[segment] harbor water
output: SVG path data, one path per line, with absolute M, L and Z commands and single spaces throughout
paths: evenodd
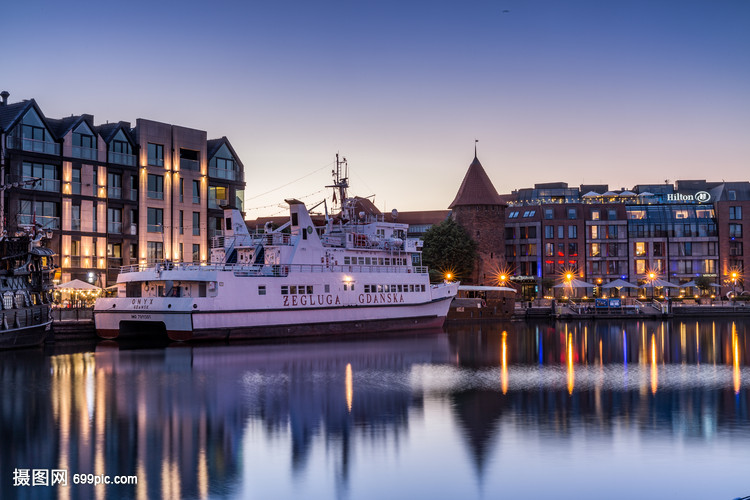
M 306 498 L 377 499 L 387 498 L 730 499 L 750 495 L 750 321 L 725 318 L 719 320 L 530 322 L 448 325 L 444 331 L 270 343 L 130 345 L 107 342 L 47 344 L 44 348 L 0 352 L 0 499 Z M 127 484 L 93 484 L 116 478 L 130 478 Z

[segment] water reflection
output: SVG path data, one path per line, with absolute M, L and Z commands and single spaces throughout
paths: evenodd
M 514 467 L 540 468 L 561 447 L 583 437 L 605 450 L 626 434 L 639 439 L 650 435 L 666 441 L 663 458 L 684 454 L 684 439 L 699 439 L 693 446 L 710 451 L 724 435 L 745 446 L 750 443 L 747 354 L 750 340 L 745 322 L 646 322 L 502 323 L 460 327 L 441 333 L 314 343 L 262 344 L 129 350 L 111 347 L 61 354 L 27 351 L 0 354 L 0 448 L 1 498 L 136 498 L 297 497 L 305 490 L 311 496 L 382 497 L 389 484 L 407 493 L 419 480 L 421 495 L 450 496 L 451 485 L 462 485 L 459 491 L 471 491 L 477 479 L 484 494 L 523 493 L 528 486 L 507 473 Z M 65 469 L 72 473 L 138 475 L 138 486 L 13 487 L 14 468 Z M 730 457 L 714 457 L 715 466 L 739 473 L 750 464 Z M 545 436 L 538 456 L 527 447 L 540 436 Z M 632 445 L 624 453 L 637 459 L 642 448 Z M 586 465 L 590 452 L 568 458 Z M 728 498 L 750 493 L 728 489 Z M 510 455 L 515 462 L 496 469 Z M 461 473 L 465 459 L 471 474 Z M 597 481 L 579 472 L 589 483 Z

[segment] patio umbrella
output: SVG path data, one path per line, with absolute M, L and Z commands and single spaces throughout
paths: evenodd
M 585 198 L 590 198 L 602 196 L 600 194 L 594 191 L 590 191 L 585 194 L 581 196 Z
M 568 282 L 567 281 L 560 284 L 554 286 L 553 288 L 568 288 L 566 287 L 575 288 L 593 288 L 595 285 L 587 282 L 575 279 L 573 279 Z
M 681 285 L 680 284 L 680 288 L 684 288 L 695 287 L 697 286 L 696 282 L 693 280 L 690 281 Z
M 640 288 L 636 285 L 621 279 L 617 279 L 613 281 L 602 286 L 603 289 L 618 288 Z
M 74 280 L 54 286 L 57 290 L 62 290 L 89 291 L 102 290 L 96 286 L 78 279 L 74 279 Z
M 679 288 L 680 286 L 672 283 L 668 281 L 661 279 L 655 279 L 652 281 L 646 283 L 639 288 L 650 288 L 652 287 L 657 288 L 661 287 L 674 288 Z

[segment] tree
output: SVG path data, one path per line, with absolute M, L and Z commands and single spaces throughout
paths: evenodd
M 704 275 L 695 278 L 696 287 L 705 293 L 711 289 L 711 284 L 714 283 L 712 279 Z
M 432 281 L 440 281 L 445 278 L 445 273 L 451 272 L 457 280 L 471 278 L 477 256 L 477 244 L 460 225 L 450 217 L 441 223 L 431 227 L 423 236 L 424 243 L 422 257 L 423 263 L 429 267 Z

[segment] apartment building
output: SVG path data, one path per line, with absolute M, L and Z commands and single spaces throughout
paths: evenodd
M 34 224 L 49 231 L 60 269 L 55 278 L 62 282 L 77 278 L 102 286 L 113 284 L 121 265 L 144 264 L 169 259 L 178 261 L 206 263 L 209 255 L 210 240 L 221 226 L 222 210 L 226 207 L 244 208 L 244 166 L 226 137 L 208 140 L 205 131 L 138 118 L 135 128 L 125 121 L 96 125 L 92 115 L 84 114 L 58 119 L 46 117 L 34 99 L 9 104 L 7 92 L 2 92 L 0 104 L 1 164 L 5 187 L 0 193 L 0 217 L 4 230 L 11 234 Z

